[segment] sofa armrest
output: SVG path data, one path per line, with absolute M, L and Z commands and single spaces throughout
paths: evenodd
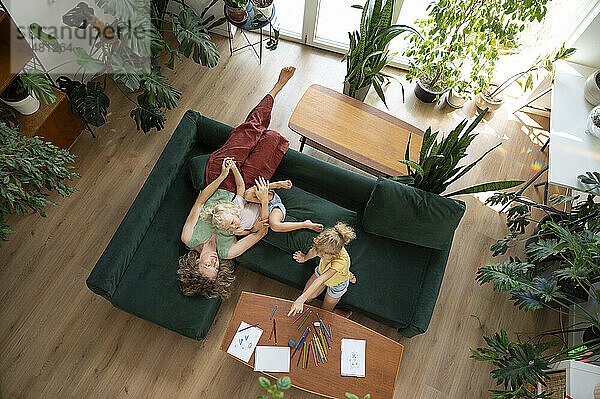
M 452 244 L 452 239 L 445 250 L 436 251 L 436 255 L 432 256 L 427 272 L 424 278 L 420 295 L 416 302 L 414 313 L 411 322 L 407 327 L 398 329 L 399 333 L 408 338 L 424 333 L 428 328 L 436 303 L 444 275 L 447 262 Z
M 90 290 L 110 301 L 120 281 L 153 219 L 171 185 L 185 161 L 188 153 L 197 140 L 196 131 L 196 122 L 199 116 L 196 112 L 188 111 L 184 115 L 180 123 L 170 139 L 158 160 L 117 230 L 86 281 Z

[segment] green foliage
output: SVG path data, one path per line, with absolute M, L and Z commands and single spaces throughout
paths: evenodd
M 61 46 L 58 41 L 55 37 L 49 34 L 45 33 L 40 25 L 36 23 L 32 23 L 29 28 L 31 33 L 39 40 L 51 50 L 58 53 L 62 52 Z
M 429 14 L 425 19 L 417 21 L 421 36 L 412 36 L 405 54 L 410 60 L 407 78 L 410 82 L 420 78 L 427 88 L 438 93 L 451 88 L 460 94 L 471 92 L 476 94 L 486 88 L 490 83 L 499 56 L 517 46 L 517 33 L 523 30 L 526 23 L 534 20 L 540 21 L 545 17 L 547 0 L 536 1 L 502 0 L 481 1 L 477 0 L 439 0 L 428 5 Z
M 94 10 L 90 7 L 84 2 L 80 2 L 72 9 L 62 16 L 62 20 L 65 25 L 76 28 L 85 29 L 88 25 L 88 20 L 90 16 L 94 15 Z
M 493 283 L 494 289 L 499 292 L 507 292 L 529 279 L 531 275 L 531 271 L 534 266 L 533 264 L 525 263 L 521 262 L 518 258 L 511 258 L 502 263 L 488 264 L 478 269 L 476 279 L 480 284 L 489 283 L 489 282 Z
M 228 6 L 233 8 L 244 9 L 246 8 L 248 0 L 224 0 L 224 3 Z
M 98 73 L 105 68 L 105 64 L 100 60 L 94 58 L 89 55 L 86 50 L 80 47 L 74 47 L 73 50 L 77 58 L 76 59 L 77 64 L 83 67 L 87 72 L 94 73 Z
M 355 98 L 358 91 L 372 84 L 378 95 L 387 107 L 382 87 L 383 84 L 389 81 L 390 75 L 383 72 L 383 68 L 389 64 L 396 54 L 388 52 L 387 48 L 391 40 L 403 33 L 415 34 L 416 32 L 413 28 L 405 25 L 392 25 L 391 20 L 394 0 L 385 0 L 385 4 L 380 0 L 367 0 L 362 8 L 361 24 L 358 31 L 349 32 L 350 44 L 349 49 L 342 59 L 347 62 L 347 70 L 345 80 L 350 86 L 349 95 Z
M 139 15 L 139 13 L 145 11 L 141 9 L 145 3 L 144 1 L 134 0 L 94 0 L 97 6 L 103 9 L 105 13 L 109 14 L 122 21 L 126 21 L 134 19 Z
M 493 147 L 469 165 L 458 166 L 459 161 L 467 156 L 467 149 L 477 135 L 471 133 L 482 119 L 487 112 L 483 112 L 467 127 L 468 120 L 464 120 L 445 137 L 438 131 L 432 133 L 431 127 L 427 129 L 424 135 L 418 164 L 410 160 L 410 137 L 407 146 L 404 160 L 399 161 L 407 166 L 409 176 L 401 176 L 393 177 L 392 180 L 411 185 L 423 190 L 438 194 L 444 193 L 448 186 L 466 174 L 488 154 L 500 145 Z M 524 182 L 511 180 L 485 183 L 460 190 L 447 195 L 448 196 L 510 188 L 521 184 Z
M 182 8 L 176 19 L 172 20 L 175 36 L 179 44 L 179 52 L 183 55 L 189 58 L 192 54 L 192 58 L 195 62 L 204 66 L 212 67 L 216 66 L 219 58 L 219 54 L 208 33 L 207 29 L 198 15 L 190 8 Z
M 19 77 L 24 87 L 29 93 L 40 101 L 46 104 L 54 103 L 56 100 L 56 94 L 51 86 L 44 73 L 36 70 L 28 70 L 25 72 L 20 74 Z
M 261 376 L 258 378 L 259 386 L 269 394 L 270 394 L 273 399 L 280 399 L 284 397 L 284 392 L 281 392 L 291 388 L 291 379 L 288 377 L 283 377 L 278 379 L 275 384 L 271 384 L 267 378 Z M 261 395 L 256 398 L 259 399 L 268 399 L 268 395 Z
M 543 354 L 548 350 L 559 345 L 553 341 L 540 343 L 524 342 L 513 342 L 509 340 L 506 331 L 502 330 L 498 333 L 483 337 L 487 345 L 476 350 L 470 349 L 472 358 L 478 361 L 490 361 L 496 368 L 490 373 L 498 385 L 504 385 L 504 391 L 490 390 L 491 398 L 521 398 L 525 397 L 536 398 L 545 398 L 549 395 L 545 392 L 541 396 L 534 393 L 527 393 L 529 387 L 536 387 L 538 381 L 544 385 L 547 378 L 545 371 L 551 364 Z
M 141 130 L 145 133 L 149 132 L 152 128 L 156 128 L 158 132 L 164 127 L 164 123 L 166 120 L 164 113 L 159 107 L 153 105 L 148 101 L 148 97 L 146 93 L 142 93 L 138 97 L 137 107 L 130 112 L 130 117 L 135 120 L 138 131 Z
M 36 137 L 32 138 L 20 136 L 18 130 L 7 127 L 5 123 L 0 123 L 0 241 L 7 241 L 7 233 L 12 233 L 4 218 L 7 214 L 15 214 L 24 215 L 31 211 L 45 217 L 44 209 L 48 206 L 57 204 L 48 199 L 49 193 L 54 191 L 63 196 L 68 196 L 76 190 L 68 185 L 65 182 L 79 176 L 72 171 L 75 157 L 67 151 L 57 147 Z
M 585 174 L 579 175 L 578 178 L 582 183 L 587 185 L 589 186 L 587 190 L 585 191 L 589 192 L 596 191 L 600 190 L 600 172 L 588 172 Z
M 168 82 L 166 78 L 153 71 L 151 74 L 146 74 L 143 78 L 143 86 L 147 91 L 148 95 L 147 99 L 149 103 L 154 105 L 157 107 L 164 107 L 168 109 L 174 108 L 178 106 L 178 101 L 181 96 L 181 92 L 172 87 Z
M 111 101 L 104 92 L 103 86 L 98 82 L 90 81 L 85 85 L 79 82 L 75 86 L 71 92 L 70 97 L 72 111 L 82 119 L 87 124 L 98 127 L 103 125 L 106 121 L 107 110 Z
M 357 395 L 347 392 L 346 391 L 345 396 L 348 399 L 360 399 Z M 370 394 L 368 394 L 364 396 L 363 399 L 370 399 Z

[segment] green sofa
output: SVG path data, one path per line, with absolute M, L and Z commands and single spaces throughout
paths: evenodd
M 386 179 L 376 180 L 338 167 L 290 149 L 283 158 L 274 179 L 291 179 L 295 186 L 290 190 L 277 190 L 288 210 L 287 220 L 311 219 L 329 226 L 341 219 L 355 228 L 358 237 L 347 248 L 352 260 L 351 268 L 358 280 L 343 297 L 340 304 L 398 330 L 403 336 L 410 337 L 425 332 L 429 324 L 442 280 L 452 241 L 453 233 L 465 210 L 464 203 L 424 192 Z M 220 306 L 221 299 L 183 296 L 179 289 L 176 272 L 178 258 L 187 250 L 180 240 L 181 229 L 198 193 L 194 185 L 201 189 L 204 183 L 203 168 L 208 155 L 225 142 L 232 128 L 203 116 L 194 111 L 187 111 L 118 229 L 87 279 L 88 287 L 120 309 L 191 338 L 199 340 L 206 336 Z M 300 289 L 313 272 L 316 263 L 297 264 L 290 254 L 297 249 L 307 250 L 315 233 L 306 230 L 290 233 L 271 233 L 236 260 L 238 265 Z

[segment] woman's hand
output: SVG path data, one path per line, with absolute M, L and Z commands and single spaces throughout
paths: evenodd
M 232 161 L 234 164 L 235 162 L 234 158 L 228 157 L 223 160 L 223 161 L 221 169 L 221 175 L 226 177 L 231 169 L 231 165 Z
M 299 263 L 304 263 L 308 259 L 307 256 L 300 251 L 296 251 L 293 255 L 293 259 L 295 260 Z
M 268 192 L 269 182 L 262 177 L 257 178 L 259 179 L 255 179 L 256 189 L 256 195 L 257 197 L 263 204 L 268 202 Z
M 298 314 L 302 312 L 303 310 L 304 301 L 302 301 L 299 297 L 297 300 L 293 302 L 292 306 L 288 314 L 288 317 L 297 315 Z

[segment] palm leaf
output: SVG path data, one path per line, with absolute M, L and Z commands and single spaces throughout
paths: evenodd
M 179 50 L 181 54 L 189 58 L 192 54 L 192 58 L 195 62 L 204 66 L 212 67 L 216 66 L 220 55 L 201 20 L 191 8 L 186 8 L 181 10 L 174 22 L 174 30 L 176 38 L 179 44 Z
M 559 247 L 558 248 L 559 240 L 555 239 L 540 239 L 525 246 L 525 252 L 531 260 L 535 262 L 544 260 L 551 256 L 564 252 L 567 249 Z
M 528 273 L 534 266 L 533 264 L 520 262 L 519 258 L 515 259 L 511 258 L 501 263 L 489 264 L 479 268 L 476 274 L 476 280 L 482 285 L 486 283 L 492 283 L 495 291 L 502 292 L 510 291 L 521 284 L 526 283 L 529 279 Z
M 166 77 L 159 75 L 154 71 L 150 74 L 144 75 L 142 85 L 148 92 L 148 96 L 147 98 L 148 102 L 154 106 L 163 107 L 170 109 L 178 106 L 178 102 L 182 93 L 169 84 Z
M 505 181 L 499 181 L 484 183 L 473 186 L 453 192 L 449 194 L 443 195 L 446 197 L 457 195 L 478 193 L 482 192 L 502 190 L 514 187 L 520 185 L 525 182 L 521 180 L 507 180 Z
M 44 73 L 36 70 L 30 70 L 23 73 L 19 74 L 20 79 L 25 89 L 32 95 L 40 101 L 46 104 L 54 103 L 57 97 L 55 91 L 50 85 Z

